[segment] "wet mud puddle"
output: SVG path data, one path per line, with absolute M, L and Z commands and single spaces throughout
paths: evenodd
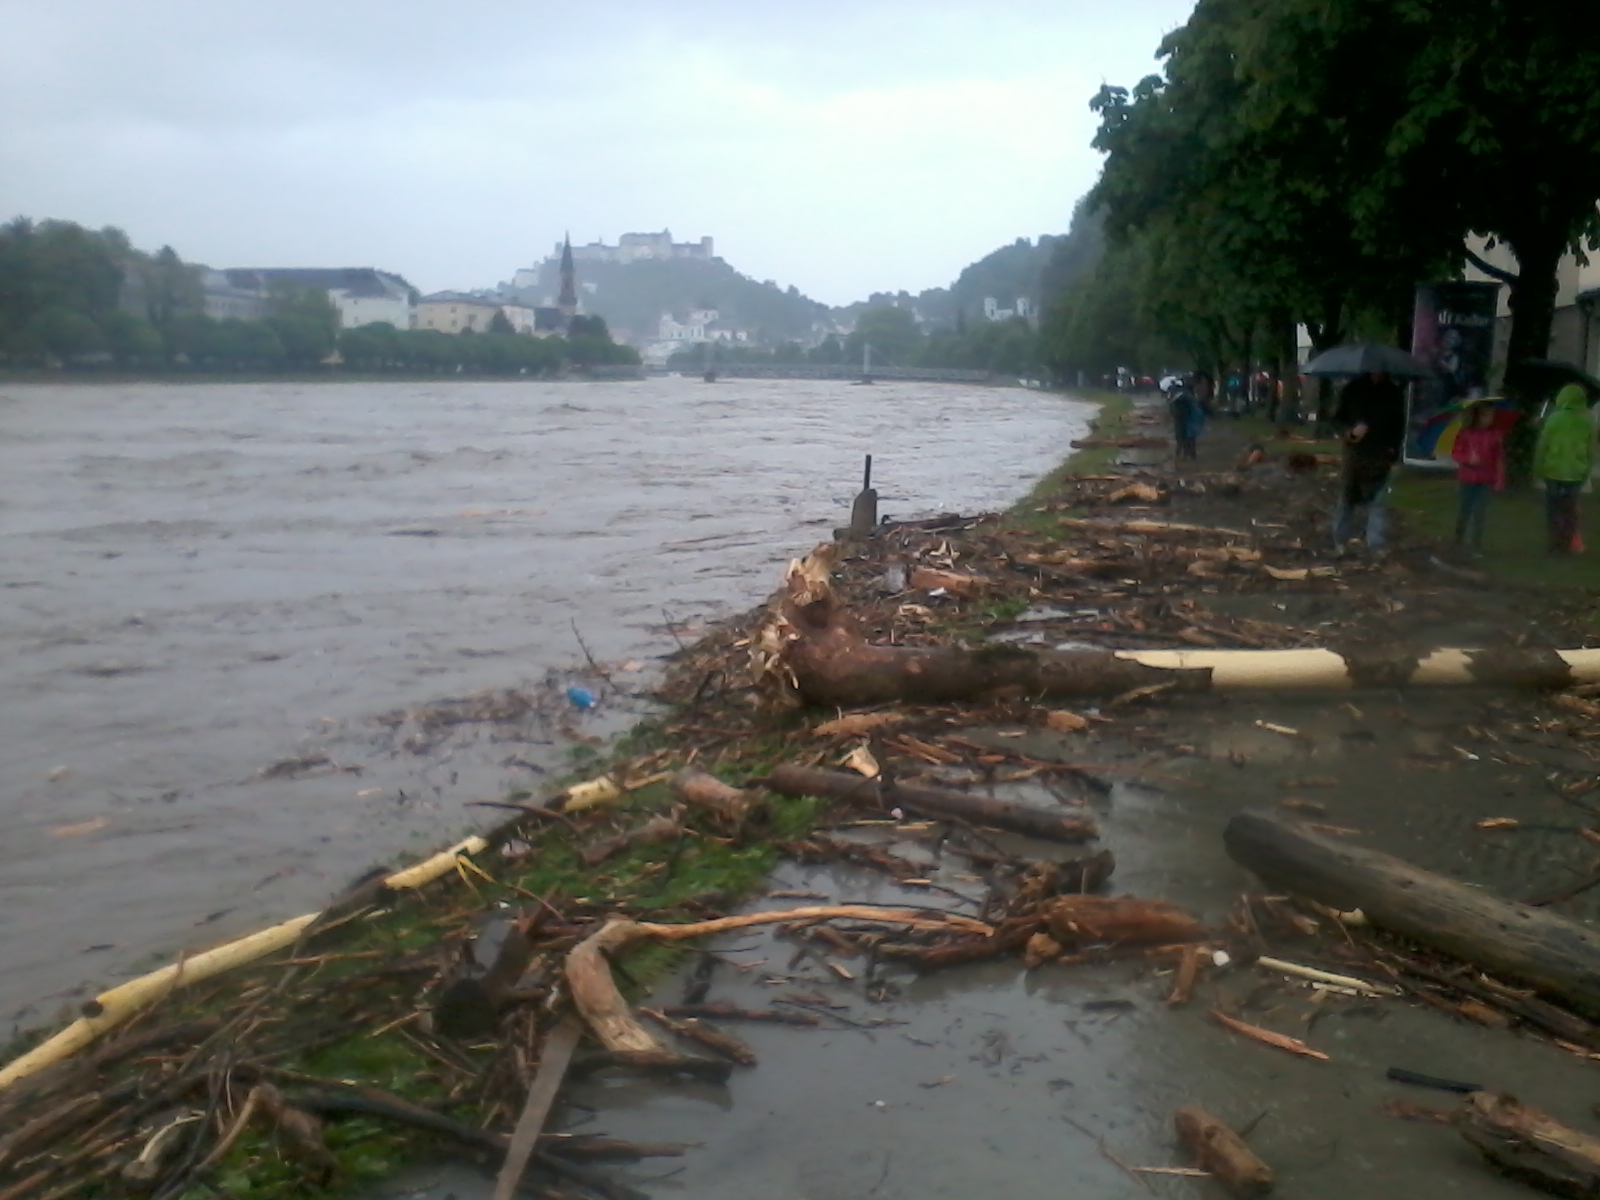
M 558 1126 L 641 1141 L 703 1142 L 683 1157 L 606 1170 L 649 1196 L 725 1200 L 858 1200 L 865 1197 L 1198 1197 L 1224 1194 L 1211 1181 L 1130 1170 L 1188 1166 L 1171 1133 L 1174 1109 L 1196 1103 L 1250 1134 L 1250 1145 L 1279 1173 L 1279 1193 L 1318 1200 L 1399 1200 L 1438 1195 L 1511 1200 L 1533 1193 L 1493 1170 L 1449 1127 L 1396 1117 L 1386 1104 L 1450 1110 L 1460 1098 L 1385 1080 L 1390 1066 L 1504 1089 L 1581 1129 L 1593 1129 L 1594 1065 L 1536 1038 L 1467 1024 L 1406 1000 L 1319 995 L 1309 985 L 1247 966 L 1207 971 L 1189 1006 L 1170 1008 L 1171 963 L 1139 958 L 1025 970 L 1016 958 L 921 975 L 753 928 L 714 941 L 708 1000 L 812 1016 L 814 1027 L 724 1022 L 759 1053 L 759 1065 L 736 1069 L 727 1086 L 597 1077 L 568 1087 Z M 1514 755 L 1472 738 L 1535 702 L 1480 691 L 1355 694 L 1334 703 L 1311 697 L 1194 698 L 1150 710 L 1130 731 L 1091 737 L 970 729 L 971 739 L 1035 757 L 1103 765 L 1110 791 L 1086 789 L 1076 802 L 1093 814 L 1118 862 L 1106 892 L 1174 901 L 1220 930 L 1251 881 L 1223 852 L 1222 827 L 1241 808 L 1306 813 L 1420 865 L 1521 897 L 1587 869 L 1592 854 L 1575 830 L 1587 821 L 1542 782 L 1562 762 L 1560 749 L 1520 744 Z M 902 885 L 857 867 L 784 865 L 759 909 L 857 901 L 927 905 L 968 913 L 984 890 L 974 863 L 953 850 L 937 855 L 915 821 L 899 830 L 849 833 L 927 867 L 925 877 L 946 891 Z M 467 1165 L 432 1165 L 410 1172 L 377 1195 L 469 1200 L 490 1195 L 489 1179 Z M 1208 1016 L 1213 1006 L 1303 1039 L 1329 1057 L 1317 1062 L 1239 1038 Z M 679 1005 L 701 973 L 690 970 L 654 989 L 650 1004 Z M 997 788 L 995 794 L 1058 810 L 1063 800 L 1033 783 Z M 1081 851 L 1007 839 L 1005 849 L 1064 859 Z M 1282 931 L 1268 931 L 1286 959 L 1315 952 Z M 1518 818 L 1517 834 L 1486 833 L 1476 823 L 1492 815 Z
M 708 620 L 747 607 L 776 585 L 780 564 L 843 524 L 868 451 L 885 516 L 980 510 L 1009 503 L 1066 455 L 1091 411 L 1084 404 L 1016 390 L 790 382 L 664 380 L 585 385 L 503 383 L 7 387 L 0 390 L 0 938 L 0 1020 L 38 1025 L 85 991 L 192 947 L 314 908 L 369 865 L 434 848 L 485 819 L 467 804 L 530 788 L 632 718 L 621 692 L 645 688 L 662 655 Z M 599 709 L 581 713 L 563 695 L 574 682 L 603 697 Z M 588 671 L 579 639 L 612 670 L 615 690 Z

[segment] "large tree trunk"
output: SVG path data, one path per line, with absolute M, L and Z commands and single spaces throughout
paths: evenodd
M 1037 697 L 1114 695 L 1144 686 L 1168 684 L 1176 688 L 1203 689 L 1209 686 L 1209 672 L 1155 669 L 1109 652 L 1052 652 L 997 645 L 974 650 L 944 647 L 881 646 L 867 643 L 840 604 L 827 579 L 837 549 L 826 544 L 792 567 L 783 592 L 751 651 L 758 679 L 783 679 L 808 703 L 858 707 L 895 700 L 932 703 L 986 698 L 1008 690 Z
M 791 567 L 788 580 L 752 646 L 752 662 L 758 683 L 777 684 L 808 704 L 862 707 L 887 702 L 935 703 L 983 699 L 1006 693 L 1036 698 L 1114 696 L 1149 685 L 1190 692 L 1209 689 L 1347 689 L 1360 686 L 1486 685 L 1555 688 L 1600 679 L 1600 649 L 1567 651 L 1361 648 L 1344 653 L 1323 649 L 1252 650 L 1040 651 L 1002 645 L 976 648 L 884 646 L 868 643 L 840 604 L 827 579 L 837 547 L 825 545 Z
M 1566 247 L 1563 239 L 1550 237 L 1542 231 L 1507 238 L 1518 260 L 1517 277 L 1508 285 L 1511 326 L 1507 355 L 1506 387 L 1527 403 L 1539 398 L 1527 393 L 1518 375 L 1518 364 L 1527 359 L 1545 359 L 1548 355 L 1558 284 L 1557 272 Z
M 1506 901 L 1447 877 L 1421 869 L 1391 856 L 1319 835 L 1303 825 L 1260 814 L 1242 814 L 1229 822 L 1223 836 L 1229 855 L 1269 884 L 1344 911 L 1360 909 L 1375 926 L 1406 936 L 1531 987 L 1591 1017 L 1600 1017 L 1600 933 L 1576 922 L 1527 905 Z

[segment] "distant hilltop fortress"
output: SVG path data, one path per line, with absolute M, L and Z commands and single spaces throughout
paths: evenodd
M 658 233 L 623 233 L 617 246 L 608 246 L 602 241 L 574 247 L 572 251 L 574 258 L 580 262 L 627 263 L 644 260 L 690 259 L 707 260 L 714 258 L 712 237 L 703 237 L 697 242 L 674 243 L 670 230 L 664 230 Z M 562 250 L 562 245 L 557 244 L 553 255 L 558 256 Z

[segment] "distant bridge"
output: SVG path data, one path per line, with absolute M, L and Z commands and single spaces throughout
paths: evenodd
M 797 364 L 716 362 L 714 368 L 718 378 L 750 378 L 844 380 L 856 381 L 863 377 L 863 367 L 858 364 Z M 902 367 L 873 363 L 869 373 L 873 380 L 969 383 L 1014 383 L 1015 379 L 1009 376 L 997 376 L 982 370 L 946 368 Z M 645 372 L 652 375 L 670 374 L 701 375 L 705 367 L 662 368 L 650 367 Z

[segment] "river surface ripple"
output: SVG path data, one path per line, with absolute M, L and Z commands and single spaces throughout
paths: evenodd
M 1012 501 L 1064 456 L 1091 411 L 1084 403 L 1013 389 L 807 381 L 695 381 L 675 378 L 637 382 L 0 386 L 0 1010 L 25 1026 L 58 1017 L 67 1002 L 168 955 L 316 907 L 367 866 L 436 847 L 488 818 L 465 803 L 529 787 L 571 762 L 562 724 L 605 733 L 626 720 L 626 707 L 551 718 L 565 681 L 585 679 L 574 624 L 601 662 L 635 660 L 630 681 L 640 687 L 673 646 L 667 616 L 686 627 L 746 608 L 776 586 L 781 564 L 845 523 L 865 453 L 872 453 L 885 516 L 985 510 Z M 449 700 L 491 689 L 518 689 L 496 722 L 454 721 Z

